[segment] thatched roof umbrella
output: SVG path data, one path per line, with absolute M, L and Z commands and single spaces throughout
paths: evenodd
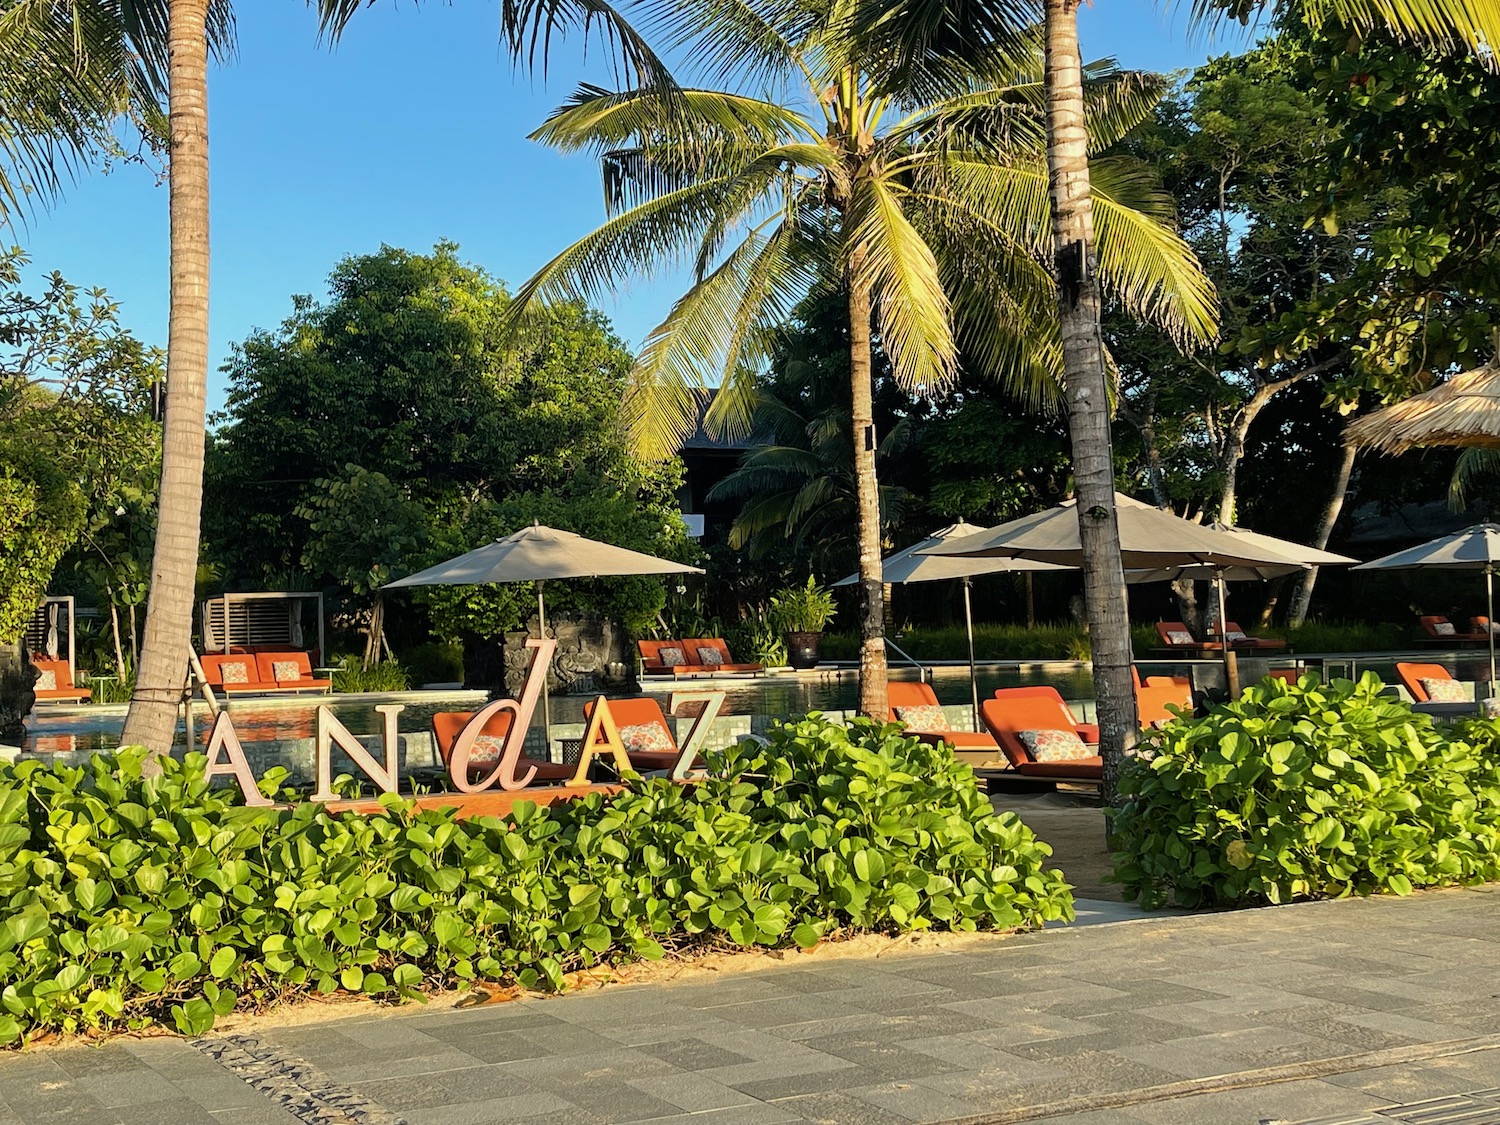
M 1354 444 L 1396 455 L 1417 447 L 1442 446 L 1500 449 L 1500 367 L 1493 364 L 1455 376 L 1440 386 L 1360 418 L 1346 427 L 1346 438 Z

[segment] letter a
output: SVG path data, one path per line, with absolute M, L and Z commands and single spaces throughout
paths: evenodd
M 228 711 L 224 709 L 219 712 L 213 725 L 207 749 L 208 761 L 203 775 L 210 780 L 217 776 L 229 776 L 235 779 L 247 806 L 260 807 L 271 806 L 273 801 L 261 794 Z M 227 757 L 221 762 L 219 757 L 221 750 Z
M 623 777 L 625 772 L 634 772 L 606 698 L 601 694 L 595 701 L 583 739 L 577 770 L 568 783 L 571 787 L 589 785 L 588 772 L 594 756 L 607 752 L 613 756 L 617 771 Z

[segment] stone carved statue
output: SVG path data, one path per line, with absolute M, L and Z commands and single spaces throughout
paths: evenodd
M 624 650 L 624 640 L 616 623 L 595 618 L 549 621 L 547 634 L 559 642 L 548 672 L 548 691 L 554 694 L 595 694 L 634 687 L 634 662 Z M 533 653 L 525 647 L 525 638 L 538 636 L 534 616 L 525 631 L 506 633 L 504 645 L 504 687 L 513 694 L 521 691 Z

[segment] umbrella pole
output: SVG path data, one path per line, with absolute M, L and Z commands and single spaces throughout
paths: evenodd
M 549 667 L 543 669 L 542 694 L 544 733 L 543 760 L 551 760 L 550 713 L 550 696 L 548 688 Z M 545 612 L 543 590 L 544 583 L 540 580 L 536 582 L 538 609 L 539 639 L 546 640 Z
M 965 610 L 966 629 L 968 644 L 971 686 L 973 730 L 980 731 L 979 699 L 977 685 L 977 670 L 976 666 L 970 592 L 971 580 L 970 576 L 964 576 L 962 580 Z
M 1226 586 L 1224 570 L 1216 571 L 1215 578 L 1218 606 L 1219 626 L 1228 695 L 1231 702 L 1239 696 L 1240 690 L 1237 662 L 1228 637 L 1226 599 Z
M 1493 591 L 1493 577 L 1494 569 L 1492 565 L 1487 565 L 1485 569 L 1487 600 L 1487 628 L 1489 652 L 1489 666 L 1490 678 L 1487 697 L 1494 697 L 1496 692 L 1496 647 L 1493 618 L 1494 614 Z

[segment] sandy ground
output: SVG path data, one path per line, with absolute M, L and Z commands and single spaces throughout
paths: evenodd
M 1059 793 L 1019 794 L 996 794 L 990 796 L 996 811 L 1014 811 L 1039 837 L 1053 848 L 1053 860 L 1073 885 L 1075 897 L 1123 901 L 1119 886 L 1104 881 L 1114 868 L 1105 843 L 1105 817 L 1095 797 Z

